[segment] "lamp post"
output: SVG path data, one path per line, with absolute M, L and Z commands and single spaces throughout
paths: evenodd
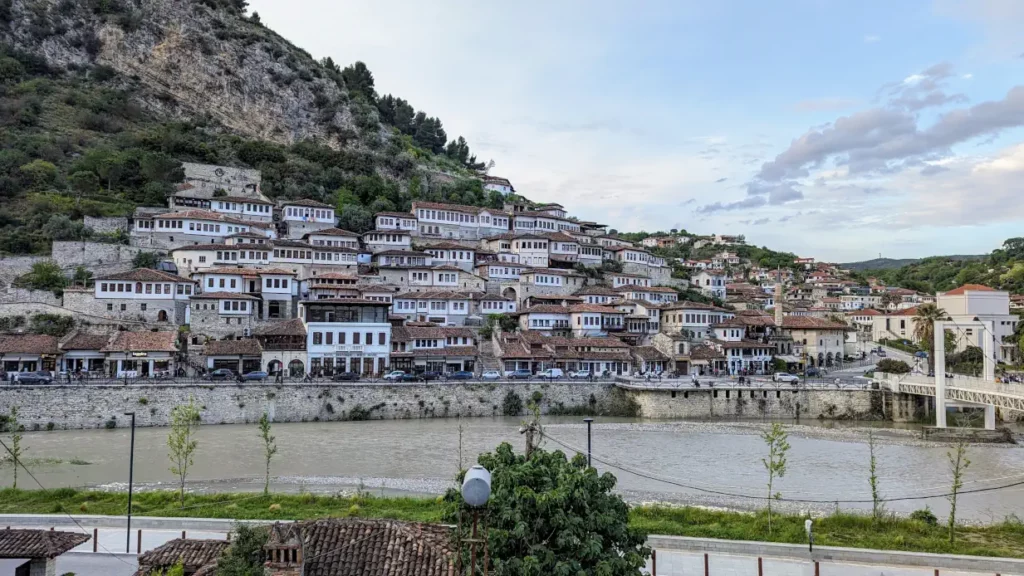
M 486 512 L 486 506 L 489 499 L 491 487 L 491 477 L 490 472 L 480 465 L 475 465 L 466 472 L 461 491 L 465 505 L 472 510 L 473 522 L 471 538 L 466 540 L 471 546 L 469 576 L 475 576 L 476 572 L 477 552 L 477 544 L 482 543 L 484 552 L 483 565 L 483 575 L 487 576 L 488 572 L 489 555 L 486 520 L 485 522 L 483 539 L 478 537 L 478 522 L 481 509 Z
M 587 455 L 588 467 L 592 467 L 592 459 L 591 455 L 592 443 L 591 441 L 592 437 L 591 432 L 592 424 L 594 420 L 590 417 L 584 418 L 584 421 L 587 425 Z
M 129 472 L 129 483 L 128 498 L 127 519 L 126 542 L 126 554 L 130 552 L 131 528 L 132 503 L 133 483 L 134 451 L 136 412 L 126 412 L 125 415 L 131 417 L 131 432 L 130 449 Z
M 813 552 L 813 521 L 809 518 L 805 520 L 805 530 L 807 534 L 809 547 L 809 552 Z

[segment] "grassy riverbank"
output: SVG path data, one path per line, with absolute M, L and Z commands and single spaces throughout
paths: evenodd
M 437 522 L 442 518 L 442 505 L 439 498 L 384 498 L 369 496 L 349 497 L 273 494 L 265 497 L 258 494 L 230 494 L 188 495 L 184 509 L 180 508 L 175 492 L 148 492 L 136 494 L 133 499 L 134 515 L 141 516 L 225 518 L 240 519 L 300 519 L 329 516 L 351 516 Z M 956 543 L 950 544 L 944 527 L 906 519 L 891 519 L 876 523 L 866 516 L 839 514 L 815 520 L 816 544 L 823 545 L 922 552 L 1012 557 L 1024 557 L 1024 523 L 1006 522 L 985 526 L 959 527 Z M 804 543 L 804 517 L 775 514 L 772 534 L 767 533 L 767 515 L 705 510 L 698 508 L 636 507 L 631 510 L 631 524 L 650 534 L 657 534 L 790 543 Z M 127 494 L 63 489 L 33 491 L 0 489 L 0 513 L 123 515 L 127 506 Z

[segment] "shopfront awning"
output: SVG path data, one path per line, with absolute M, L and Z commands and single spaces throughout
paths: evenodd
M 799 357 L 791 355 L 779 355 L 775 357 L 789 363 L 802 363 L 802 359 Z

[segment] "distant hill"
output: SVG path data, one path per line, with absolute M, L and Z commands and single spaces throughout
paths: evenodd
M 839 264 L 841 268 L 848 269 L 852 271 L 875 270 L 891 270 L 918 263 L 925 259 L 901 259 L 877 258 L 871 260 L 849 263 Z M 931 258 L 944 258 L 948 260 L 964 261 L 979 260 L 984 259 L 987 255 L 949 255 L 951 256 L 933 257 Z

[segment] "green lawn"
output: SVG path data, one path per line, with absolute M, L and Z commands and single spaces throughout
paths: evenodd
M 384 498 L 371 496 L 347 497 L 281 494 L 220 494 L 187 496 L 185 509 L 181 509 L 175 492 L 147 492 L 134 495 L 134 514 L 138 516 L 195 517 L 245 519 L 301 519 L 317 517 L 367 517 L 436 522 L 442 519 L 442 505 L 439 498 Z M 945 528 L 906 519 L 891 519 L 876 523 L 866 516 L 839 514 L 815 520 L 816 543 L 820 545 L 989 556 L 1024 557 L 1024 523 L 1008 522 L 980 527 L 959 527 L 956 544 L 949 544 Z M 803 516 L 774 515 L 772 535 L 767 532 L 767 514 L 713 511 L 696 508 L 634 507 L 631 511 L 631 523 L 646 533 L 741 540 L 757 540 L 790 543 L 805 543 Z M 0 489 L 0 513 L 81 514 L 120 515 L 126 511 L 127 494 L 81 491 L 75 489 L 31 490 Z

